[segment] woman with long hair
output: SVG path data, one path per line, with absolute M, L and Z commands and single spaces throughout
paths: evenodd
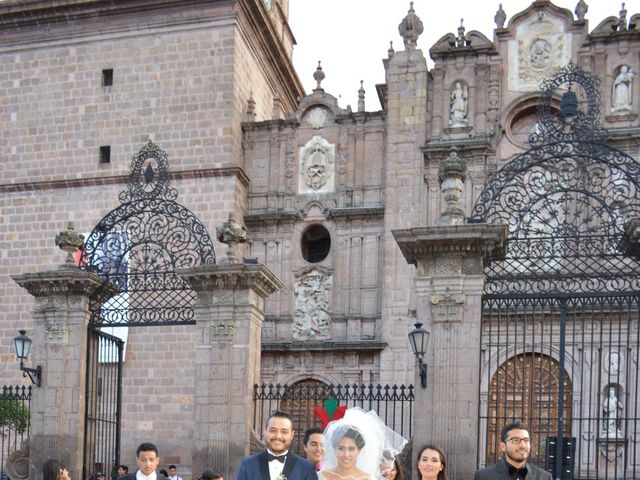
M 54 459 L 49 459 L 44 462 L 42 467 L 43 475 L 43 480 L 70 480 L 69 474 L 65 466 L 60 462 Z
M 394 459 L 390 466 L 390 468 L 386 469 L 382 475 L 385 479 L 390 480 L 404 480 L 403 472 L 397 460 L 398 459 Z
M 416 459 L 419 478 L 421 480 L 448 480 L 448 477 L 446 467 L 447 462 L 445 453 L 440 447 L 433 445 L 426 445 L 420 449 Z

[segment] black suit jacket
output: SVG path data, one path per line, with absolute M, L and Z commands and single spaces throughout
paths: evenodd
M 244 458 L 241 462 L 237 476 L 237 480 L 275 480 L 270 478 L 269 469 L 266 450 L 252 456 Z M 315 467 L 312 463 L 290 451 L 287 455 L 282 474 L 289 480 L 317 480 L 317 475 Z
M 477 471 L 474 476 L 474 480 L 512 480 L 508 470 L 507 462 L 504 460 L 496 464 Z M 537 467 L 528 463 L 526 464 L 527 472 L 526 480 L 553 480 L 551 473 Z

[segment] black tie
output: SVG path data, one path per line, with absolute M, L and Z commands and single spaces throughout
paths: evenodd
M 269 462 L 273 460 L 276 460 L 282 463 L 284 463 L 286 458 L 286 454 L 284 455 L 279 455 L 279 456 L 271 454 L 272 453 L 267 452 L 267 457 Z

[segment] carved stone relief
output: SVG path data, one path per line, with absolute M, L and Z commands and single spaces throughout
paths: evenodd
M 562 20 L 544 12 L 538 12 L 531 20 L 522 22 L 516 29 L 515 39 L 509 43 L 509 90 L 516 91 L 537 91 L 541 81 L 552 77 L 558 68 L 569 62 L 571 55 L 571 35 L 564 32 L 565 28 Z
M 465 295 L 459 292 L 452 293 L 448 287 L 444 293 L 436 294 L 432 294 L 430 297 L 430 302 L 432 306 L 432 317 L 434 322 L 458 322 L 462 320 L 463 307 L 465 299 Z
M 66 344 L 68 339 L 68 332 L 67 328 L 63 325 L 58 324 L 46 325 L 46 335 L 47 343 L 54 344 Z
M 234 339 L 233 338 L 234 326 L 232 321 L 213 321 L 210 326 L 210 341 L 230 340 Z
M 305 117 L 306 123 L 314 129 L 318 129 L 322 128 L 326 125 L 329 115 L 326 109 L 319 107 L 315 107 L 309 111 L 309 112 Z
M 294 289 L 295 305 L 292 334 L 294 339 L 325 338 L 330 337 L 330 327 L 329 294 L 332 287 L 333 279 L 331 274 L 315 269 L 305 272 L 297 278 Z
M 308 193 L 333 192 L 334 188 L 335 145 L 330 143 L 326 140 L 319 136 L 314 136 L 305 146 L 300 148 L 299 163 L 299 193 Z

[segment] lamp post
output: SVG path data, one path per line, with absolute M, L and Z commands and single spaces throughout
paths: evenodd
M 422 327 L 422 323 L 419 322 L 414 325 L 415 327 L 408 335 L 410 344 L 414 354 L 419 363 L 421 384 L 422 388 L 427 388 L 427 367 L 423 360 L 426 353 L 430 332 Z
M 28 356 L 31 347 L 32 341 L 26 334 L 26 330 L 19 330 L 19 335 L 14 338 L 14 343 L 17 357 L 20 361 L 20 370 L 23 371 L 23 376 L 28 376 L 34 385 L 41 387 L 41 380 L 42 368 L 39 364 L 36 368 L 29 368 L 24 366 L 24 361 Z

